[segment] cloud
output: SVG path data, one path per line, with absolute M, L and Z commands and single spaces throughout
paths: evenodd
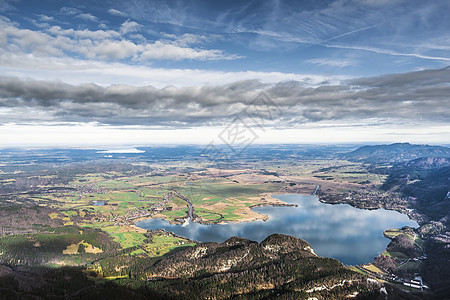
M 219 35 L 215 34 L 197 34 L 185 33 L 181 35 L 171 34 L 167 34 L 167 33 L 162 36 L 166 38 L 165 42 L 176 45 L 183 46 L 202 44 L 211 42 L 224 39 L 223 38 L 223 37 Z
M 170 3 L 166 1 L 151 1 L 132 0 L 125 2 L 116 2 L 115 4 L 121 12 L 126 12 L 129 17 L 136 20 L 142 20 L 160 23 L 182 25 L 187 19 L 187 7 L 185 3 L 179 2 L 172 2 Z M 192 19 L 196 17 L 191 14 Z
M 55 18 L 51 16 L 43 15 L 45 14 L 42 14 L 38 15 L 40 20 L 44 22 L 48 22 L 55 21 Z
M 351 1 L 345 0 L 337 0 L 335 5 L 357 5 L 373 7 L 379 8 L 386 7 L 390 7 L 398 5 L 406 2 L 406 0 L 349 0 Z
M 82 53 L 85 57 L 90 58 L 96 58 L 108 60 L 112 59 L 119 60 L 127 58 L 136 56 L 139 51 L 140 47 L 132 42 L 125 40 L 116 41 L 106 40 L 98 43 L 90 44 L 87 47 L 80 49 L 80 53 Z
M 12 10 L 16 10 L 16 8 L 11 4 L 18 1 L 19 0 L 2 0 L 4 1 L 0 1 L 0 12 L 4 12 Z
M 3 51 L 9 51 L 16 52 L 20 49 L 23 51 L 30 51 L 38 55 L 61 55 L 63 49 L 55 46 L 56 39 L 54 39 L 46 34 L 40 31 L 34 31 L 26 29 L 19 29 L 15 27 L 11 24 L 0 21 L 0 24 L 4 25 L 3 28 L 3 39 L 5 40 L 4 47 Z
M 228 60 L 241 58 L 241 56 L 226 53 L 218 49 L 200 49 L 189 47 L 186 40 L 198 42 L 201 38 L 194 35 L 184 35 L 180 38 L 186 42 L 180 43 L 163 40 L 150 43 L 140 36 L 132 35 L 138 41 L 132 41 L 125 38 L 124 34 L 134 33 L 142 26 L 134 21 L 127 21 L 123 23 L 119 32 L 111 30 L 87 30 L 64 29 L 59 26 L 53 26 L 42 31 L 37 30 L 21 29 L 9 21 L 0 19 L 0 25 L 3 25 L 3 31 L 0 35 L 0 42 L 4 43 L 6 47 L 0 53 L 8 52 L 17 53 L 22 51 L 24 56 L 28 53 L 40 56 L 69 56 L 75 53 L 83 58 L 109 60 L 120 60 L 131 59 L 135 61 L 143 61 L 159 59 L 166 60 Z
M 335 45 L 329 44 L 323 44 L 323 46 L 331 48 L 335 48 L 366 51 L 377 53 L 380 54 L 385 54 L 395 56 L 402 56 L 419 58 L 429 60 L 437 60 L 441 61 L 450 62 L 450 58 L 448 57 L 435 56 L 425 55 L 418 53 L 399 52 L 394 50 L 378 48 L 375 47 L 361 46 Z
M 60 13 L 64 15 L 75 15 L 83 13 L 80 11 L 82 10 L 76 9 L 78 8 L 67 7 L 63 7 L 60 9 Z
M 424 70 L 420 71 L 396 74 L 390 74 L 382 76 L 367 78 L 354 79 L 350 82 L 362 87 L 367 86 L 379 88 L 394 88 L 398 89 L 411 88 L 413 91 L 424 87 L 431 88 L 437 88 L 448 86 L 448 82 L 450 82 L 450 67 L 445 67 L 447 68 L 432 70 Z
M 417 47 L 423 50 L 439 50 L 450 51 L 450 35 L 448 34 L 443 34 L 438 37 L 427 40 L 414 43 L 415 44 L 410 46 L 412 47 Z
M 258 79 L 265 83 L 271 83 L 292 80 L 300 81 L 311 86 L 316 86 L 325 82 L 337 84 L 346 77 L 342 76 L 323 76 L 319 75 L 276 72 L 238 71 L 205 70 L 199 69 L 161 68 L 151 67 L 144 64 L 128 64 L 120 62 L 107 62 L 65 57 L 41 57 L 34 55 L 25 55 L 19 51 L 3 53 L 0 50 L 0 74 L 18 76 L 50 81 L 59 80 L 75 85 L 82 83 L 91 82 L 104 86 L 119 84 L 133 85 L 135 86 L 152 85 L 159 88 L 169 85 L 174 85 L 179 87 L 227 84 L 237 81 L 252 79 Z M 1 42 L 1 31 L 0 33 L 0 44 Z
M 109 13 L 112 15 L 124 17 L 128 16 L 123 12 L 119 10 L 115 9 L 109 9 L 108 12 Z
M 225 124 L 241 114 L 246 119 L 246 115 L 242 113 L 262 90 L 273 100 L 265 104 L 260 108 L 282 111 L 275 119 L 265 116 L 266 124 L 276 128 L 296 128 L 303 125 L 324 122 L 335 122 L 353 124 L 380 123 L 401 124 L 407 122 L 438 122 L 447 124 L 450 117 L 448 102 L 450 74 L 450 68 L 436 70 L 428 70 L 376 77 L 347 80 L 337 85 L 328 85 L 310 86 L 306 82 L 292 81 L 268 85 L 256 80 L 241 81 L 223 85 L 179 87 L 169 86 L 162 88 L 147 86 L 112 85 L 104 87 L 94 84 L 71 85 L 66 83 L 21 79 L 14 77 L 0 77 L 0 108 L 8 109 L 12 114 L 2 122 L 29 122 L 20 113 L 26 110 L 33 113 L 26 115 L 37 116 L 49 122 L 97 122 L 101 124 L 165 126 L 172 128 L 195 126 L 203 126 L 209 124 Z
M 80 30 L 75 30 L 71 28 L 69 29 L 63 29 L 59 26 L 53 26 L 46 31 L 56 37 L 61 36 L 67 36 L 85 39 L 97 40 L 112 39 L 119 38 L 120 34 L 118 32 L 111 30 L 90 30 L 86 29 Z
M 122 34 L 126 34 L 136 32 L 140 30 L 143 26 L 137 23 L 138 22 L 130 21 L 129 20 L 122 23 L 122 24 L 120 28 L 120 33 Z
M 80 14 L 75 17 L 81 19 L 88 21 L 94 22 L 98 22 L 98 18 L 95 16 L 91 14 L 87 13 L 82 13 L 84 14 Z
M 357 62 L 353 60 L 347 59 L 340 59 L 322 58 L 318 58 L 316 59 L 312 59 L 305 61 L 308 63 L 321 66 L 341 67 L 345 67 L 350 66 L 357 64 Z
M 169 23 L 186 28 L 201 30 L 211 28 L 210 32 L 220 32 L 223 36 L 230 34 L 240 44 L 259 51 L 269 51 L 298 50 L 317 45 L 330 44 L 333 40 L 337 45 L 328 45 L 328 47 L 342 48 L 355 46 L 355 41 L 361 50 L 376 53 L 430 60 L 438 60 L 447 61 L 448 55 L 442 52 L 432 52 L 433 48 L 417 49 L 417 45 L 407 45 L 411 40 L 418 41 L 424 46 L 429 45 L 428 41 L 447 33 L 450 23 L 443 12 L 450 9 L 449 1 L 438 1 L 370 0 L 305 1 L 301 3 L 294 1 L 274 1 L 254 2 L 244 5 L 225 4 L 218 9 L 209 6 L 207 14 L 203 14 L 194 9 L 177 4 L 163 1 L 154 1 L 150 4 L 145 1 L 134 0 L 128 7 L 131 17 L 156 23 Z M 437 41 L 434 45 L 444 50 Z
M 185 47 L 181 47 L 176 45 L 170 44 L 165 43 L 160 41 L 157 41 L 152 44 L 146 44 L 143 49 L 142 53 L 140 57 L 143 60 L 156 59 L 179 60 L 183 59 L 214 60 L 230 60 L 242 58 L 242 56 L 236 55 L 228 55 L 223 53 L 223 51 L 214 49 L 212 50 L 197 49 Z

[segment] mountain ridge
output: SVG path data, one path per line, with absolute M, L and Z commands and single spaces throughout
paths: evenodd
M 350 161 L 370 163 L 397 163 L 404 162 L 424 157 L 450 157 L 450 148 L 442 146 L 424 145 L 419 145 L 407 143 L 394 143 L 392 144 L 387 144 L 367 146 L 363 146 L 353 151 L 340 155 L 340 159 L 345 159 Z
M 200 243 L 194 246 L 170 253 L 159 258 L 135 259 L 127 259 L 127 264 L 130 268 L 128 275 L 114 281 L 107 281 L 102 284 L 96 283 L 83 275 L 81 268 L 45 268 L 21 266 L 9 266 L 0 264 L 0 275 L 8 276 L 0 280 L 0 289 L 5 290 L 10 299 L 45 299 L 52 295 L 64 295 L 66 299 L 121 299 L 125 298 L 136 299 L 260 299 L 304 299 L 314 297 L 322 299 L 339 299 L 358 294 L 369 299 L 380 296 L 380 288 L 383 284 L 367 280 L 366 276 L 351 270 L 335 259 L 317 256 L 307 242 L 295 237 L 279 234 L 273 234 L 260 243 L 239 237 L 233 237 L 222 243 Z M 399 291 L 386 286 L 390 297 L 394 297 Z M 70 285 L 67 278 L 77 279 L 76 284 Z M 27 286 L 21 285 L 25 281 Z

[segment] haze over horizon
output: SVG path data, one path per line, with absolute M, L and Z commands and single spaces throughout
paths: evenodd
M 244 133 L 243 139 L 252 143 L 383 143 L 398 142 L 450 144 L 450 20 L 448 16 L 450 2 L 444 0 L 432 1 L 375 0 L 297 1 L 158 1 L 49 1 L 2 0 L 0 7 L 0 147 L 134 145 L 157 144 L 201 144 L 230 142 L 231 131 Z

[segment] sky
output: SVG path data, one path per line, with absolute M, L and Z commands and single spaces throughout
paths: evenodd
M 225 143 L 231 147 L 259 143 L 377 143 L 400 142 L 450 144 L 450 1 L 383 0 L 221 1 L 201 0 L 172 1 L 44 0 L 0 0 L 0 147 L 57 146 L 105 146 L 192 143 Z

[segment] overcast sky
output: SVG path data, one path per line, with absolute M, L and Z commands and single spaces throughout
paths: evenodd
M 45 146 L 143 145 L 157 143 L 329 143 L 402 142 L 450 144 L 450 8 L 450 1 L 381 0 L 225 1 L 110 1 L 104 0 L 42 1 L 0 0 L 0 147 L 40 145 Z

